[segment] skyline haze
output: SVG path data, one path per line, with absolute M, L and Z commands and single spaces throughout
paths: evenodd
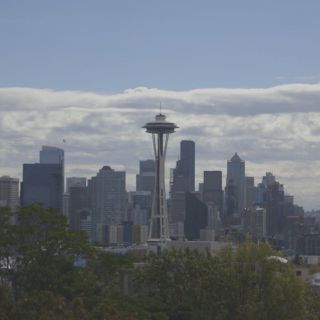
M 12 1 L 0 1 L 0 35 L 2 40 L 0 54 L 0 175 L 10 175 L 21 179 L 23 163 L 37 162 L 37 155 L 41 145 L 50 145 L 62 148 L 66 151 L 66 176 L 93 176 L 104 165 L 127 170 L 128 190 L 134 189 L 139 160 L 152 159 L 153 153 L 150 142 L 140 127 L 158 112 L 160 101 L 169 120 L 180 124 L 180 130 L 170 139 L 166 168 L 167 181 L 178 157 L 180 140 L 190 140 L 196 142 L 196 184 L 201 181 L 204 170 L 222 170 L 225 182 L 227 161 L 236 151 L 245 162 L 248 175 L 255 177 L 257 183 L 267 171 L 273 172 L 289 193 L 294 195 L 297 203 L 308 209 L 320 208 L 318 191 L 320 184 L 320 65 L 319 18 L 320 2 L 315 0 L 305 2 L 284 0 L 280 2 L 247 0 L 239 2 L 231 1 L 150 1 L 66 1 L 31 0 L 26 2 Z

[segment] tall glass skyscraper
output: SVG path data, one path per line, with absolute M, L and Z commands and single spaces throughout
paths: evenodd
M 23 164 L 23 181 L 21 184 L 21 205 L 27 205 L 35 203 L 39 203 L 45 207 L 52 207 L 57 208 L 61 214 L 63 210 L 64 175 L 64 150 L 55 147 L 47 146 L 43 146 L 40 152 L 40 163 L 28 164 Z
M 63 203 L 63 175 L 62 166 L 59 164 L 42 164 L 36 163 L 34 164 L 23 164 L 23 181 L 21 185 L 21 205 L 29 205 L 35 203 L 37 203 L 46 207 L 53 207 L 59 210 L 62 215 Z
M 195 191 L 195 145 L 194 141 L 188 140 L 182 140 L 180 144 L 180 158 L 179 167 L 178 169 L 179 173 L 186 177 L 187 177 L 188 185 L 188 191 Z
M 42 148 L 40 152 L 40 163 L 43 164 L 60 164 L 64 166 L 64 150 L 56 147 L 50 146 L 42 146 Z

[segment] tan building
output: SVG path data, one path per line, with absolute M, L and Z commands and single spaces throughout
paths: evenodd
M 14 212 L 19 204 L 19 179 L 15 178 L 12 178 L 8 176 L 3 176 L 1 177 L 0 178 L 0 201 L 1 205 L 11 207 L 9 208 Z

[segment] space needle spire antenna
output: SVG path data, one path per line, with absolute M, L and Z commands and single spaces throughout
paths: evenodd
M 167 246 L 167 242 L 170 241 L 168 219 L 166 196 L 165 189 L 165 160 L 169 136 L 169 134 L 174 133 L 176 128 L 179 128 L 174 123 L 166 121 L 166 117 L 162 112 L 160 103 L 160 113 L 155 116 L 155 121 L 147 123 L 142 127 L 146 129 L 146 132 L 152 134 L 153 147 L 154 151 L 156 170 L 155 188 L 154 191 L 151 216 L 149 229 L 148 242 L 148 249 L 153 252 L 158 253 L 164 250 Z

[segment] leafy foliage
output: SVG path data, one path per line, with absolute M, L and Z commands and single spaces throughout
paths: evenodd
M 139 291 L 160 300 L 166 307 L 166 311 L 170 319 L 178 320 L 210 319 L 302 319 L 304 310 L 304 284 L 295 275 L 288 265 L 283 265 L 278 261 L 267 259 L 275 254 L 268 245 L 263 244 L 259 246 L 250 243 L 246 243 L 238 249 L 235 254 L 230 250 L 226 250 L 213 257 L 211 254 L 203 255 L 195 251 L 170 251 L 158 256 L 153 256 L 139 275 Z
M 53 210 L 34 205 L 26 207 L 21 207 L 15 215 L 16 224 L 12 224 L 12 214 L 7 208 L 0 208 L 0 319 L 9 320 L 57 320 L 62 319 L 93 320 L 97 319 L 126 320 L 192 320 L 196 319 L 239 320 L 299 319 L 314 320 L 319 319 L 320 310 L 319 295 L 308 287 L 296 277 L 290 266 L 268 257 L 276 255 L 268 245 L 264 244 L 258 246 L 247 242 L 234 252 L 230 249 L 222 251 L 215 255 L 201 253 L 194 251 L 166 251 L 160 255 L 148 256 L 141 265 L 142 256 L 120 255 L 98 251 L 89 244 L 84 233 L 69 230 L 65 218 Z M 122 289 L 123 274 L 135 279 L 132 292 L 125 294 Z M 74 262 L 80 257 L 86 262 L 85 266 L 79 268 Z M 140 268 L 134 268 L 134 261 L 140 262 Z

